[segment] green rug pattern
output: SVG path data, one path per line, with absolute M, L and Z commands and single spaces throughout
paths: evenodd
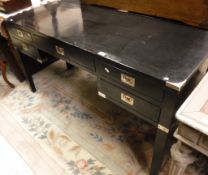
M 55 160 L 72 175 L 147 175 L 148 173 L 152 157 L 155 129 L 150 125 L 142 121 L 138 120 L 138 118 L 108 101 L 99 97 L 97 94 L 96 77 L 82 70 L 75 68 L 71 70 L 66 70 L 65 62 L 59 61 L 34 76 L 35 83 L 38 90 L 35 94 L 30 91 L 26 82 L 20 83 L 16 81 L 16 88 L 13 90 L 7 87 L 7 86 L 0 77 L 0 110 L 7 110 L 10 114 L 41 146 Z M 169 167 L 169 161 L 167 161 L 161 174 L 166 175 Z

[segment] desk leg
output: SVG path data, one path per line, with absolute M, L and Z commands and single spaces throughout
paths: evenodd
M 66 65 L 67 69 L 72 69 L 74 66 L 71 64 L 67 62 L 66 61 Z
M 34 83 L 31 71 L 28 69 L 25 63 L 24 58 L 25 56 L 19 52 L 17 50 L 18 54 L 18 57 L 23 71 L 27 81 L 28 81 L 30 88 L 32 92 L 36 92 L 36 88 Z
M 167 145 L 169 138 L 170 137 L 168 133 L 164 132 L 159 129 L 158 128 L 156 135 L 154 146 L 154 150 L 152 162 L 151 168 L 150 175 L 158 175 L 162 164 L 163 163 L 163 159 L 166 151 Z
M 157 131 L 155 140 L 153 157 L 152 162 L 150 173 L 150 175 L 158 175 L 163 161 L 164 155 L 168 147 L 168 142 L 172 136 L 172 130 L 173 132 L 172 125 L 174 124 L 176 107 L 178 102 L 178 92 L 167 88 L 165 92 L 164 100 L 162 105 L 160 117 Z
M 30 88 L 32 92 L 36 92 L 36 88 L 34 83 L 32 75 L 25 75 L 27 80 L 28 80 Z

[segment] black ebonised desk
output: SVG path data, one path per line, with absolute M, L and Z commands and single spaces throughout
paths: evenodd
M 7 20 L 6 24 L 12 40 L 20 55 L 20 59 L 26 76 L 30 84 L 32 91 L 36 90 L 31 74 L 25 63 L 26 55 L 40 63 L 48 62 L 48 58 L 43 53 L 62 59 L 71 64 L 80 67 L 89 71 L 97 76 L 98 88 L 98 94 L 102 97 L 110 100 L 141 118 L 152 124 L 157 128 L 157 132 L 155 141 L 154 152 L 150 174 L 157 175 L 160 168 L 167 142 L 171 134 L 175 112 L 182 101 L 196 74 L 202 64 L 208 57 L 208 31 L 185 26 L 177 23 L 133 13 L 124 13 L 111 9 L 81 4 L 79 0 L 60 0 L 62 1 L 50 3 L 17 15 Z

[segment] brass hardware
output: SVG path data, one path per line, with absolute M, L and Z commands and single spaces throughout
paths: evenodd
M 98 95 L 102 97 L 102 98 L 106 98 L 106 95 L 103 93 L 99 91 L 98 90 Z
M 64 56 L 65 54 L 65 52 L 63 48 L 56 46 L 55 46 L 56 48 L 56 52 L 60 55 Z
M 22 31 L 18 30 L 17 31 L 17 35 L 22 38 L 23 38 L 23 35 Z
M 158 129 L 162 130 L 164 132 L 169 133 L 169 129 L 165 127 L 162 125 L 158 124 Z
M 132 106 L 134 105 L 134 98 L 131 97 L 123 93 L 121 93 L 121 100 L 128 104 Z
M 187 82 L 187 80 L 184 80 L 184 81 L 177 83 L 166 81 L 166 87 L 168 87 L 177 91 L 180 92 L 181 90 Z
M 132 87 L 135 87 L 135 78 L 129 76 L 125 74 L 121 73 L 121 82 L 128 85 Z
M 30 33 L 27 33 L 27 37 L 31 39 L 32 38 Z
M 110 70 L 107 68 L 105 68 L 105 71 L 108 73 L 110 73 Z
M 39 63 L 43 63 L 43 60 L 39 58 L 37 58 L 37 60 Z
M 29 51 L 29 48 L 26 44 L 22 43 L 22 49 L 26 51 Z

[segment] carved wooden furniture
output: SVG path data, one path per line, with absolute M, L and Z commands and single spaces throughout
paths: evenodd
M 96 75 L 98 84 L 98 95 L 113 102 L 138 116 L 138 118 L 142 119 L 152 124 L 157 131 L 154 147 L 154 151 L 150 173 L 152 175 L 157 175 L 160 169 L 164 153 L 167 147 L 167 142 L 172 135 L 175 113 L 178 107 L 191 89 L 193 88 L 192 83 L 196 76 L 198 71 L 203 63 L 207 60 L 208 52 L 208 32 L 206 31 L 159 19 L 137 14 L 120 12 L 110 9 L 81 4 L 79 0 L 62 0 L 49 3 L 10 18 L 6 21 L 6 25 L 13 43 L 16 48 L 23 66 L 25 74 L 29 83 L 31 89 L 34 93 L 36 89 L 30 70 L 25 60 L 33 59 L 37 64 L 41 65 L 50 60 L 51 56 L 61 59 L 71 64 L 86 70 Z M 46 52 L 50 57 L 43 56 Z
M 25 79 L 24 76 L 24 75 L 21 69 L 17 59 L 16 58 L 16 57 L 13 51 L 14 51 L 12 45 L 9 41 L 9 37 L 4 25 L 4 20 L 5 20 L 12 14 L 5 14 L 0 12 L 0 34 L 2 38 L 3 36 L 3 40 L 1 37 L 1 42 L 8 43 L 3 46 L 5 46 L 4 49 L 4 53 L 6 54 L 7 62 L 11 69 L 12 70 L 19 81 L 23 81 Z
M 4 53 L 8 51 L 5 51 L 7 43 L 6 41 L 5 43 L 4 37 L 3 39 L 0 35 L 0 69 L 2 73 L 3 78 L 8 85 L 12 88 L 14 88 L 14 85 L 12 83 L 11 84 L 7 78 L 6 73 L 7 66 L 6 55 L 8 55 Z
M 6 62 L 1 60 L 1 57 L 0 59 L 0 70 L 1 70 L 4 81 L 12 88 L 16 87 L 7 79 L 6 71 L 7 67 L 7 63 Z
M 189 97 L 184 103 L 177 113 L 176 116 L 180 123 L 178 130 L 174 134 L 178 140 L 177 144 L 173 145 L 171 155 L 172 153 L 172 162 L 170 170 L 169 175 L 182 175 L 188 165 L 192 163 L 196 159 L 190 154 L 192 150 L 186 146 L 188 146 L 194 149 L 207 156 L 208 156 L 208 73 L 202 80 L 197 87 Z

